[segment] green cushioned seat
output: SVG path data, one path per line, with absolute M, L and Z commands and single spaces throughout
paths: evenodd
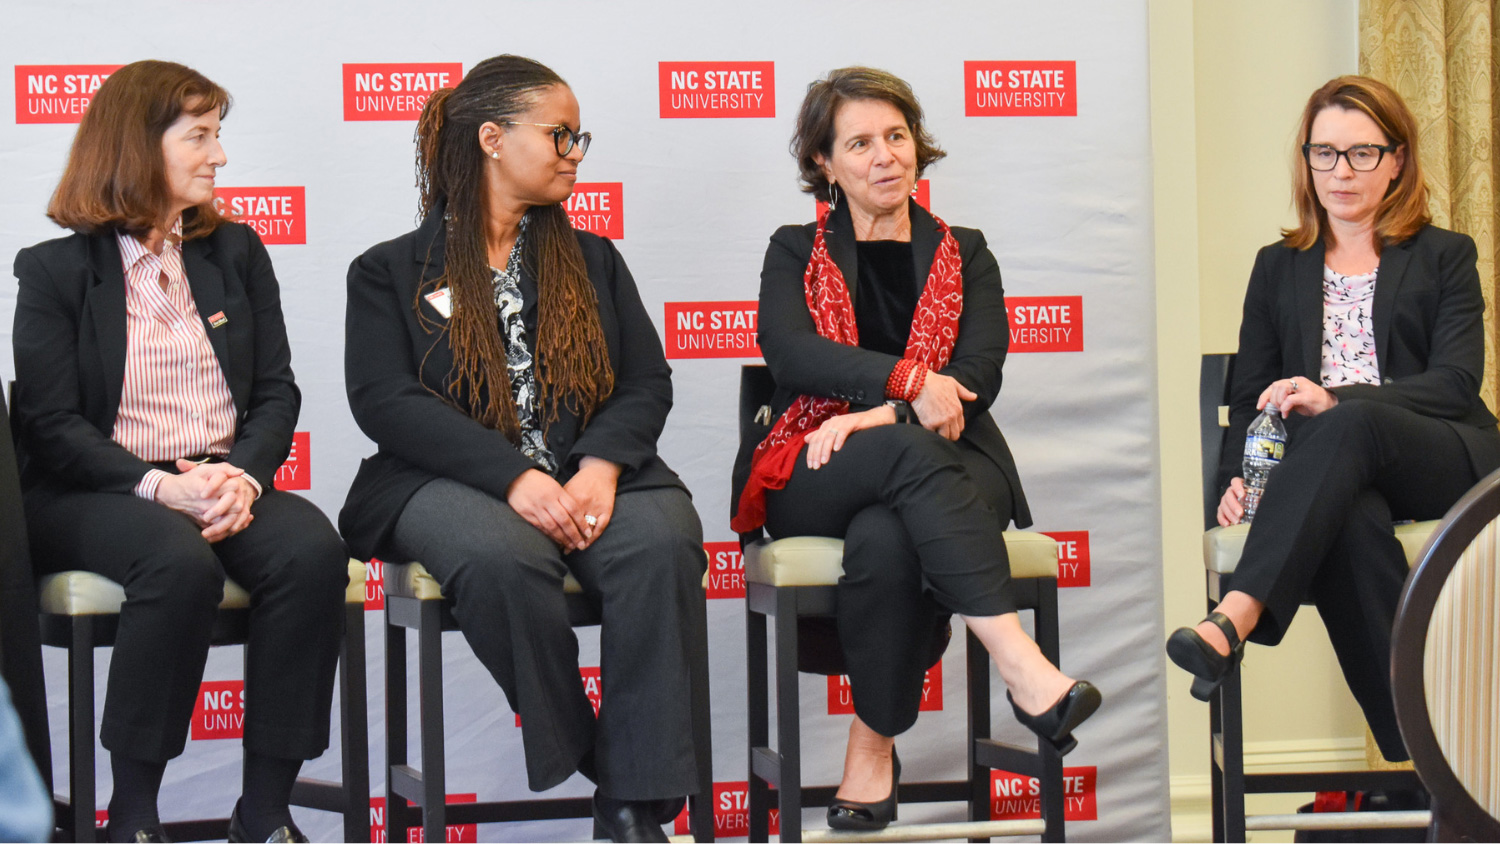
M 746 548 L 744 569 L 747 582 L 780 587 L 834 585 L 842 574 L 843 539 L 803 536 L 753 543 Z M 1004 536 L 1013 578 L 1057 577 L 1058 562 L 1056 541 L 1045 534 L 1023 531 L 1005 531 Z
M 39 606 L 42 612 L 57 615 L 103 615 L 118 614 L 125 600 L 124 588 L 109 578 L 88 571 L 66 571 L 43 576 L 38 583 Z M 363 563 L 351 559 L 348 564 L 349 581 L 345 598 L 346 603 L 363 603 L 366 571 Z M 242 609 L 250 607 L 250 596 L 241 586 L 227 579 L 219 609 Z
M 1205 567 L 1211 572 L 1221 575 L 1232 574 L 1238 564 L 1250 527 L 1246 524 L 1217 527 L 1204 532 L 1203 543 Z M 1439 522 L 1435 521 L 1424 521 L 1396 525 L 1394 529 L 1396 537 L 1401 543 L 1409 566 L 1413 563 Z

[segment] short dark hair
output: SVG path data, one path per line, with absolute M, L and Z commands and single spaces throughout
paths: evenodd
M 62 176 L 48 206 L 47 217 L 64 227 L 86 234 L 119 230 L 140 238 L 162 222 L 170 204 L 162 143 L 165 132 L 184 112 L 200 115 L 216 110 L 222 120 L 232 104 L 227 91 L 195 70 L 173 62 L 147 60 L 130 63 L 112 73 L 98 89 L 80 123 Z M 206 236 L 225 221 L 211 201 L 184 213 L 184 239 Z
M 831 70 L 825 77 L 811 84 L 799 111 L 796 129 L 789 148 L 798 163 L 801 189 L 824 202 L 829 201 L 829 183 L 815 157 L 820 155 L 826 158 L 832 154 L 837 113 L 845 102 L 857 100 L 872 100 L 890 103 L 903 114 L 916 146 L 917 178 L 921 176 L 929 165 L 946 156 L 924 125 L 922 107 L 908 83 L 888 71 L 859 66 Z

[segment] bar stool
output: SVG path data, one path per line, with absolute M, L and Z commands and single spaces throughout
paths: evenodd
M 442 660 L 442 633 L 459 629 L 438 583 L 420 563 L 386 564 L 384 569 L 386 652 L 387 841 L 405 841 L 413 814 L 419 812 L 425 841 L 445 841 L 446 825 L 592 817 L 592 798 L 554 798 L 446 804 Z M 698 793 L 689 796 L 690 829 L 696 842 L 714 841 L 710 699 L 706 623 L 692 643 L 690 658 L 694 745 L 699 776 Z M 418 656 L 420 770 L 408 764 L 407 662 L 406 631 L 416 631 Z M 599 625 L 600 612 L 570 573 L 563 584 L 571 624 L 575 627 Z M 415 811 L 406 806 L 407 799 L 416 805 Z

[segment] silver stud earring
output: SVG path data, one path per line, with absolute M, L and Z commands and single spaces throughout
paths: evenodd
M 498 151 L 492 151 L 490 155 L 494 159 L 498 160 L 500 157 Z

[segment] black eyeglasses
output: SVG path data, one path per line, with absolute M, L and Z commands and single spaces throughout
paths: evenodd
M 557 153 L 561 158 L 567 156 L 576 145 L 580 150 L 582 155 L 586 155 L 591 142 L 591 132 L 576 132 L 562 124 L 545 124 L 516 121 L 506 121 L 501 125 L 526 125 L 552 129 L 552 135 Z
M 1366 144 L 1356 145 L 1344 150 L 1339 150 L 1329 145 L 1306 143 L 1301 148 L 1311 170 L 1323 172 L 1334 170 L 1340 156 L 1344 157 L 1352 170 L 1363 172 L 1371 171 L 1379 167 L 1385 153 L 1394 153 L 1399 145 L 1386 145 Z

